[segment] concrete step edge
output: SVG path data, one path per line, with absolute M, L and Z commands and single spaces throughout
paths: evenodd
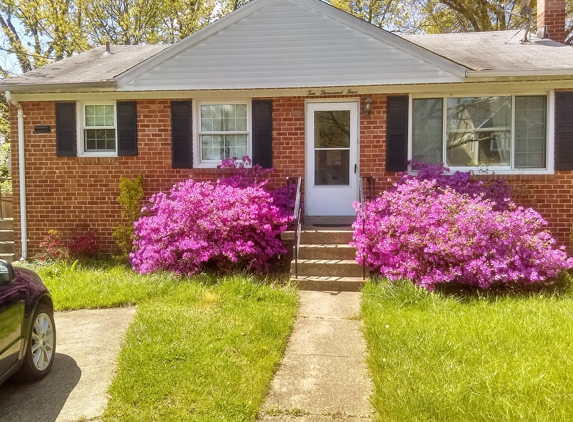
M 298 261 L 298 265 L 304 264 L 311 265 L 359 265 L 356 261 L 351 259 L 344 260 L 340 260 L 334 259 L 335 260 L 314 259 L 299 259 Z M 294 260 L 293 263 L 294 265 Z
M 336 277 L 314 276 L 300 276 L 297 278 L 291 276 L 291 282 L 297 285 L 299 290 L 322 291 L 361 291 L 366 281 L 361 278 L 363 277 Z
M 340 244 L 302 244 L 301 243 L 300 248 L 313 248 L 320 249 L 318 248 L 333 249 L 337 248 L 344 249 L 357 249 L 354 247 L 349 245 L 349 244 L 342 243 Z

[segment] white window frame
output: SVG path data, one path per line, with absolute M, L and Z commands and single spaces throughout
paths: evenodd
M 418 99 L 441 98 L 443 101 L 443 113 L 442 158 L 446 167 L 448 167 L 445 161 L 446 157 L 447 121 L 447 102 L 448 98 L 472 97 L 511 97 L 512 110 L 511 111 L 511 162 L 510 166 L 487 166 L 465 167 L 449 167 L 452 174 L 458 171 L 463 172 L 474 171 L 472 172 L 485 171 L 490 174 L 554 174 L 554 90 L 549 91 L 536 91 L 485 93 L 476 93 L 468 92 L 456 94 L 444 94 L 434 93 L 410 95 L 409 102 L 408 143 L 408 160 L 412 160 L 413 150 L 413 142 L 412 138 L 413 130 L 413 100 Z M 546 164 L 544 168 L 513 168 L 515 161 L 515 96 L 545 96 L 547 100 L 546 119 Z M 417 173 L 412 170 L 410 165 L 407 170 L 411 173 Z
M 222 160 L 202 160 L 201 139 L 201 105 L 240 104 L 245 104 L 247 107 L 247 131 L 234 132 L 232 133 L 247 134 L 247 154 L 252 160 L 252 113 L 251 100 L 238 99 L 225 101 L 218 100 L 214 101 L 206 100 L 193 100 L 193 146 L 194 168 L 215 168 L 222 163 Z M 240 161 L 242 157 L 236 157 Z
M 117 108 L 116 101 L 88 100 L 77 102 L 77 155 L 80 157 L 117 157 L 118 141 L 117 116 Z M 92 128 L 92 127 L 85 127 L 85 107 L 92 105 L 114 105 L 114 118 L 115 140 L 115 151 L 85 151 L 85 129 Z

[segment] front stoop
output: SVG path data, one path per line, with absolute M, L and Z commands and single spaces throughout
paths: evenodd
M 14 246 L 13 218 L 6 218 L 4 219 L 0 219 L 0 258 L 9 262 L 15 261 Z
M 309 229 L 301 231 L 298 264 L 295 270 L 295 259 L 291 263 L 291 281 L 298 284 L 299 290 L 324 291 L 360 291 L 364 285 L 363 272 L 362 266 L 358 265 L 355 260 L 356 250 L 349 245 L 352 239 L 353 232 L 347 229 L 336 230 L 328 229 L 320 230 Z M 283 238 L 294 239 L 294 233 L 284 233 Z

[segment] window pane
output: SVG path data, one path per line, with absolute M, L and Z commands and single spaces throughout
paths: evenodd
M 201 129 L 202 132 L 239 132 L 247 130 L 247 104 L 213 104 L 211 105 L 201 105 L 200 109 Z M 229 159 L 233 157 L 241 158 L 247 154 L 247 148 L 248 136 L 244 134 L 229 133 L 228 135 L 201 135 L 201 160 L 216 160 Z
M 224 131 L 223 120 L 224 119 L 218 118 L 213 118 L 212 121 L 212 130 L 215 131 Z
M 314 111 L 314 148 L 350 148 L 350 110 L 340 110 L 338 111 Z
M 85 151 L 115 151 L 115 129 L 86 129 L 84 132 L 84 137 L 85 141 L 84 146 Z
M 443 100 L 439 98 L 437 99 L 417 99 L 413 100 L 412 146 L 412 160 L 416 162 L 423 162 L 436 165 L 442 163 L 443 127 Z
M 94 106 L 95 110 L 95 120 L 94 125 L 97 126 L 105 126 L 105 111 L 104 106 Z
M 224 135 L 224 141 L 225 145 L 224 150 L 224 154 L 223 158 L 228 159 L 235 157 L 239 159 L 247 154 L 247 135 Z
M 235 117 L 235 105 L 230 104 L 220 105 L 222 111 L 222 115 L 224 119 L 234 119 Z
M 477 166 L 509 166 L 511 155 L 511 97 L 467 97 L 463 98 L 447 98 L 447 138 L 446 151 L 447 165 L 454 167 Z
M 546 141 L 545 137 L 546 129 L 546 96 L 520 96 L 515 98 L 515 168 L 544 168 L 546 165 Z
M 224 124 L 225 131 L 236 131 L 236 129 L 235 118 L 231 118 L 229 119 L 225 119 Z
M 349 150 L 315 150 L 315 163 L 314 186 L 332 186 L 339 185 L 348 186 L 350 173 Z
M 247 131 L 247 117 L 237 117 L 236 120 L 236 130 L 239 131 Z
M 115 122 L 114 105 L 85 105 L 85 126 L 107 126 L 111 127 L 115 126 Z
M 235 104 L 236 112 L 236 117 L 239 118 L 247 119 L 247 105 L 245 104 L 237 104 L 236 106 Z

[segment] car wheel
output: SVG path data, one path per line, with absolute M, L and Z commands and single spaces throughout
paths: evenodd
M 56 343 L 56 332 L 53 317 L 53 311 L 47 306 L 43 304 L 38 304 L 34 314 L 26 348 L 26 351 L 20 371 L 15 375 L 18 380 L 27 382 L 40 380 L 48 374 L 52 366 L 55 357 Z

